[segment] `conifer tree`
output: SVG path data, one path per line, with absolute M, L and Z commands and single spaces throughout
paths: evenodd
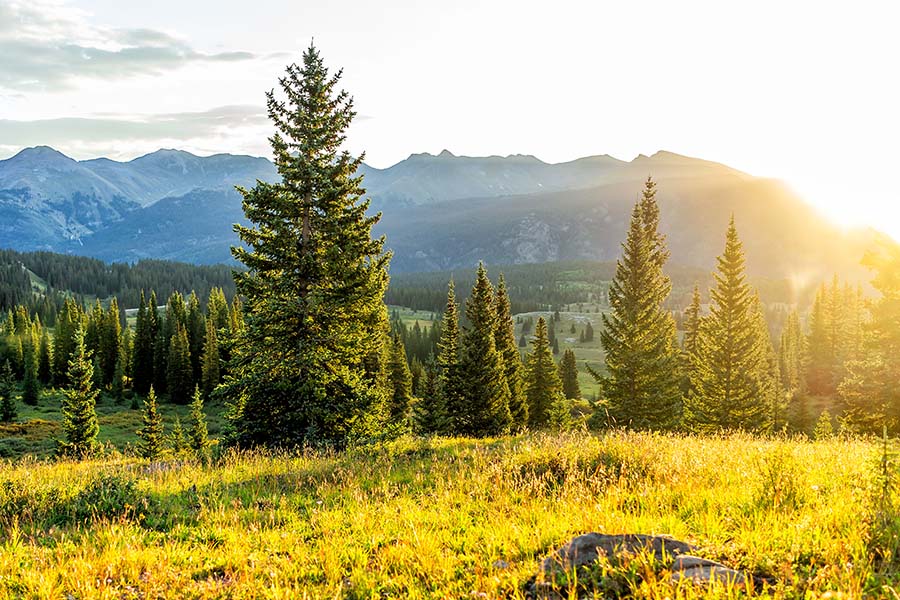
M 441 335 L 438 343 L 437 374 L 437 382 L 439 403 L 446 413 L 451 433 L 459 433 L 458 419 L 464 410 L 462 392 L 462 374 L 460 368 L 460 340 L 458 308 L 455 298 L 455 288 L 452 278 L 448 284 L 448 291 L 446 307 L 442 320 Z
M 164 448 L 164 426 L 161 414 L 159 413 L 155 389 L 151 387 L 145 400 L 142 416 L 143 425 L 136 433 L 141 440 L 139 447 L 139 453 L 141 457 L 151 460 L 155 460 L 161 456 Z
M 111 384 L 111 392 L 113 397 L 117 402 L 121 402 L 124 397 L 124 387 L 125 385 L 127 356 L 124 345 L 120 345 L 113 376 Z
M 510 302 L 504 277 L 501 272 L 495 297 L 495 305 L 497 316 L 497 328 L 495 334 L 495 344 L 503 359 L 504 376 L 509 392 L 509 407 L 513 430 L 520 430 L 526 427 L 528 423 L 528 403 L 524 392 L 523 377 L 523 367 L 520 353 L 516 345 Z
M 190 408 L 190 421 L 188 435 L 190 447 L 199 457 L 204 458 L 208 451 L 210 444 L 208 437 L 208 431 L 203 400 L 199 387 L 195 387 L 193 398 Z
M 117 299 L 113 298 L 110 302 L 109 308 L 102 317 L 102 322 L 100 326 L 99 352 L 98 356 L 102 375 L 101 379 L 104 386 L 112 384 L 115 374 L 116 364 L 118 360 L 121 343 L 121 327 L 120 316 Z
M 220 381 L 220 358 L 216 324 L 213 319 L 208 319 L 206 325 L 206 338 L 203 346 L 202 383 L 204 394 L 208 399 Z
M 804 339 L 800 323 L 799 313 L 793 309 L 788 315 L 780 337 L 779 352 L 779 373 L 782 386 L 792 397 L 802 390 L 802 362 L 804 354 Z
M 466 302 L 466 316 L 471 326 L 462 337 L 460 369 L 463 374 L 462 387 L 462 410 L 453 416 L 459 432 L 465 435 L 480 436 L 501 435 L 508 431 L 512 423 L 509 402 L 510 393 L 504 375 L 503 357 L 496 347 L 495 340 L 497 316 L 494 300 L 494 292 L 483 263 L 480 263 L 471 295 Z
M 24 336 L 23 351 L 23 368 L 24 366 L 22 400 L 24 404 L 35 406 L 38 404 L 40 395 L 40 386 L 38 378 L 38 357 L 34 342 L 33 336 L 29 333 Z
M 831 395 L 835 390 L 836 383 L 833 371 L 834 362 L 833 314 L 827 286 L 823 284 L 817 291 L 809 319 L 809 333 L 806 345 L 808 349 L 805 371 L 805 377 L 806 387 L 812 395 Z
M 135 327 L 133 358 L 133 371 L 132 375 L 134 391 L 142 395 L 147 393 L 154 380 L 154 347 L 157 334 L 157 323 L 155 301 L 155 294 L 151 294 L 150 305 L 145 301 L 144 292 L 141 291 L 140 300 Z
M 168 371 L 167 380 L 170 401 L 177 404 L 187 404 L 195 384 L 193 380 L 193 370 L 190 358 L 189 342 L 188 333 L 183 325 L 178 324 L 175 332 L 171 338 L 167 364 Z
M 59 443 L 59 453 L 71 456 L 84 457 L 92 453 L 97 448 L 98 442 L 99 425 L 96 412 L 96 400 L 98 392 L 93 385 L 93 374 L 92 357 L 85 347 L 83 328 L 79 322 L 73 333 L 74 346 L 65 380 L 69 382 L 67 388 L 63 390 L 62 412 L 63 418 L 63 429 L 67 438 Z
M 52 358 L 50 338 L 46 328 L 42 328 L 41 332 L 38 363 L 38 378 L 41 384 L 48 385 L 52 382 Z
M 207 305 L 207 319 L 213 323 L 213 327 L 217 330 L 225 330 L 229 329 L 230 322 L 229 315 L 229 308 L 223 290 L 219 287 L 214 287 L 210 292 L 209 299 Z
M 390 384 L 390 395 L 388 406 L 387 416 L 390 425 L 399 426 L 405 424 L 412 401 L 412 377 L 407 363 L 406 352 L 402 341 L 399 335 L 393 334 L 388 365 Z
M 718 258 L 718 270 L 715 275 L 716 285 L 711 291 L 710 314 L 703 319 L 698 340 L 698 355 L 697 368 L 692 374 L 691 390 L 687 409 L 691 425 L 696 429 L 705 431 L 727 428 L 754 430 L 766 429 L 770 424 L 770 408 L 767 402 L 767 387 L 771 373 L 768 358 L 768 338 L 761 329 L 756 295 L 746 280 L 743 250 L 732 217 L 727 233 L 724 253 Z
M 559 374 L 562 384 L 562 391 L 566 399 L 579 399 L 581 395 L 580 387 L 578 381 L 578 372 L 576 358 L 574 352 L 570 349 L 566 349 L 562 359 L 559 364 Z
M 584 332 L 584 342 L 592 342 L 594 338 L 594 331 L 592 325 L 590 321 L 588 321 L 585 327 Z
M 354 114 L 352 99 L 337 87 L 341 73 L 330 76 L 317 50 L 312 46 L 304 53 L 302 65 L 291 65 L 279 81 L 285 100 L 267 93 L 268 112 L 277 132 L 270 138 L 280 183 L 258 183 L 252 190 L 241 189 L 244 212 L 252 226 L 234 226 L 245 246 L 232 248 L 233 256 L 248 269 L 235 275 L 238 292 L 245 297 L 245 326 L 235 346 L 230 379 L 224 391 L 234 407 L 232 420 L 239 445 L 295 446 L 310 443 L 344 446 L 353 436 L 369 434 L 356 429 L 384 399 L 372 358 L 380 354 L 385 343 L 383 294 L 386 288 L 389 255 L 383 253 L 383 239 L 372 240 L 371 229 L 381 216 L 367 216 L 368 200 L 363 200 L 362 177 L 356 174 L 363 160 L 340 150 Z
M 203 350 L 207 332 L 206 318 L 203 314 L 199 299 L 196 294 L 192 291 L 188 299 L 187 306 L 186 328 L 188 336 L 190 356 L 192 368 L 192 381 L 202 381 L 203 355 Z
M 609 299 L 612 311 L 602 315 L 604 329 L 601 333 L 601 342 L 605 351 L 606 375 L 599 380 L 610 418 L 617 424 L 639 429 L 672 429 L 680 423 L 682 409 L 681 384 L 674 318 L 662 307 L 671 290 L 671 283 L 663 273 L 662 266 L 668 255 L 661 236 L 655 229 L 659 214 L 649 207 L 654 206 L 652 182 L 648 180 L 643 199 L 635 205 L 628 234 L 623 246 L 623 256 L 617 263 L 616 273 L 609 289 Z
M 549 411 L 554 402 L 563 397 L 562 384 L 549 345 L 547 322 L 539 316 L 535 329 L 535 335 L 531 342 L 532 348 L 526 357 L 525 374 L 525 388 L 529 406 L 529 427 L 538 428 L 548 425 Z
M 8 423 L 14 421 L 17 417 L 17 404 L 14 395 L 14 377 L 11 365 L 7 359 L 0 370 L 0 422 Z
M 83 314 L 79 307 L 72 298 L 66 298 L 57 319 L 54 340 L 53 363 L 53 378 L 55 383 L 61 387 L 69 384 L 67 377 L 69 366 L 69 362 L 72 358 L 76 346 L 75 335 L 76 330 L 82 327 Z
M 189 447 L 186 439 L 184 430 L 180 420 L 180 417 L 176 415 L 171 436 L 171 449 L 176 456 L 180 455 Z
M 414 419 L 416 433 L 428 435 L 447 433 L 449 426 L 449 422 L 443 396 L 440 392 L 439 377 L 439 370 L 436 360 L 431 355 L 424 365 L 425 373 L 425 381 L 421 397 L 414 410 Z
M 547 414 L 547 425 L 550 430 L 557 433 L 567 431 L 572 428 L 573 421 L 571 413 L 571 401 L 563 396 L 559 396 L 551 404 Z

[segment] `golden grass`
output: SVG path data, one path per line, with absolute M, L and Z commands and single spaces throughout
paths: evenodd
M 744 435 L 710 437 L 617 433 L 602 436 L 576 433 L 475 441 L 462 439 L 402 440 L 388 445 L 333 454 L 309 452 L 302 455 L 228 454 L 211 466 L 190 462 L 152 464 L 118 456 L 85 463 L 25 461 L 0 465 L 0 598 L 522 598 L 543 556 L 572 537 L 588 531 L 668 534 L 700 546 L 702 554 L 773 582 L 755 586 L 750 595 L 794 598 L 896 596 L 892 537 L 872 525 L 893 530 L 893 513 L 877 502 L 879 443 L 861 440 L 760 439 Z M 584 593 L 601 595 L 606 583 L 637 598 L 733 597 L 737 589 L 677 587 L 636 560 L 610 569 Z

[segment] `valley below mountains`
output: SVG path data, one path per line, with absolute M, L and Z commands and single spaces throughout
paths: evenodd
M 871 229 L 846 230 L 829 221 L 780 181 L 751 176 L 718 163 L 663 152 L 626 162 L 604 155 L 551 165 L 531 156 L 460 157 L 445 151 L 437 155 L 416 154 L 384 170 L 362 165 L 361 169 L 372 209 L 383 212 L 374 234 L 386 236 L 394 273 L 469 268 L 482 259 L 491 264 L 523 264 L 575 259 L 609 261 L 617 258 L 632 208 L 648 175 L 657 182 L 662 231 L 666 234 L 673 264 L 710 269 L 721 250 L 727 221 L 733 213 L 746 248 L 749 271 L 753 276 L 818 281 L 836 272 L 857 280 L 866 277 L 859 261 L 882 235 Z M 200 157 L 178 150 L 162 150 L 125 163 L 104 159 L 76 161 L 48 147 L 29 148 L 0 163 L 0 247 L 25 251 L 44 250 L 90 256 L 109 261 L 134 261 L 149 257 L 206 264 L 231 262 L 230 246 L 239 243 L 231 225 L 245 222 L 236 186 L 278 180 L 274 165 L 264 158 L 230 155 Z

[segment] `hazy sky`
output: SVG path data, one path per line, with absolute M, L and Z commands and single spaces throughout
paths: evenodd
M 550 163 L 604 153 L 625 159 L 663 149 L 722 162 L 754 174 L 782 178 L 843 223 L 871 223 L 900 237 L 900 193 L 895 178 L 900 162 L 900 35 L 896 32 L 900 11 L 895 2 L 731 2 L 481 1 L 261 0 L 253 1 L 0 0 L 0 158 L 29 145 L 48 144 L 78 159 L 103 155 L 125 160 L 161 147 L 178 147 L 202 154 L 225 152 L 268 155 L 264 94 L 314 37 L 329 67 L 344 69 L 344 87 L 355 96 L 359 118 L 349 134 L 351 151 L 366 151 L 368 163 L 384 168 L 416 152 L 450 150 L 458 155 L 533 154 Z

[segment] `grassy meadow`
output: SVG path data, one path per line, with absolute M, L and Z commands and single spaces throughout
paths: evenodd
M 583 532 L 668 534 L 698 546 L 700 554 L 757 576 L 757 583 L 747 591 L 673 583 L 642 556 L 601 564 L 588 583 L 562 580 L 561 597 L 687 598 L 751 596 L 797 598 L 896 597 L 900 576 L 895 572 L 896 522 L 892 452 L 884 453 L 879 441 L 832 439 L 814 442 L 803 438 L 757 438 L 745 435 L 698 437 L 616 432 L 598 436 L 581 432 L 557 435 L 539 434 L 492 440 L 410 439 L 337 453 L 283 455 L 227 453 L 208 465 L 180 459 L 149 464 L 114 452 L 92 462 L 47 462 L 29 458 L 0 464 L 0 598 L 524 598 L 545 554 Z

